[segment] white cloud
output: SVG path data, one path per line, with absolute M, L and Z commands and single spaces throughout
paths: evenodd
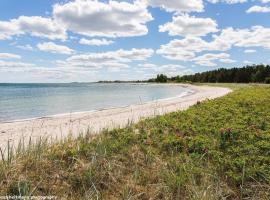
M 63 54 L 67 54 L 68 55 L 73 53 L 75 51 L 66 46 L 62 45 L 58 45 L 52 42 L 44 42 L 46 43 L 41 43 L 37 44 L 37 48 L 42 51 L 53 53 Z
M 263 3 L 269 3 L 270 1 L 270 0 L 259 0 Z
M 168 59 L 177 60 L 189 61 L 195 57 L 197 53 L 205 51 L 225 51 L 231 48 L 231 44 L 219 39 L 216 39 L 211 42 L 204 41 L 204 40 L 198 37 L 187 37 L 183 39 L 180 39 L 182 40 L 176 39 L 171 41 L 167 44 L 163 45 L 161 45 L 160 49 L 157 50 L 157 54 L 159 54 Z
M 68 80 L 66 79 L 74 77 L 75 74 L 79 75 L 79 78 L 83 78 L 81 77 L 86 74 L 84 70 L 74 70 L 69 68 L 67 69 L 61 68 L 43 67 L 39 67 L 33 64 L 21 62 L 11 62 L 1 61 L 0 59 L 0 71 L 6 73 L 16 73 L 16 75 L 14 81 L 22 80 L 24 79 L 19 79 L 24 76 L 30 78 L 31 82 L 40 82 L 40 80 L 48 81 L 48 79 L 53 80 L 58 80 L 63 81 L 63 79 Z M 87 74 L 90 75 L 90 71 L 86 71 L 88 72 Z
M 159 26 L 159 31 L 162 32 L 167 32 L 172 36 L 178 36 L 176 35 L 183 36 L 204 36 L 208 34 L 208 33 L 217 32 L 218 30 L 216 21 L 210 18 L 197 18 L 193 16 L 185 15 L 182 15 L 178 16 L 173 16 L 173 18 L 172 22 L 167 23 L 163 25 Z
M 20 62 L 6 61 L 0 60 L 0 66 L 1 70 L 15 70 L 15 68 L 24 68 L 33 67 L 36 65 L 28 63 Z
M 243 52 L 245 53 L 256 53 L 257 51 L 252 49 L 248 49 Z
M 181 40 L 176 39 L 165 45 L 163 45 L 157 50 L 157 54 L 159 54 L 168 59 L 173 60 L 190 61 L 194 62 L 198 65 L 205 66 L 214 66 L 218 65 L 213 61 L 217 61 L 225 63 L 232 63 L 237 61 L 230 59 L 230 55 L 225 53 L 221 53 L 217 54 L 209 53 L 196 57 L 197 53 L 208 51 L 226 51 L 230 49 L 232 45 L 225 40 L 225 41 L 218 38 L 214 38 L 214 40 L 210 42 L 204 41 L 203 39 L 196 37 L 187 37 Z
M 154 67 L 155 71 L 160 72 L 175 72 L 181 70 L 179 69 L 183 69 L 187 68 L 181 65 L 170 64 L 166 64 L 166 65 L 157 66 L 155 69 Z
M 191 59 L 195 57 L 195 55 L 194 51 L 197 51 L 194 49 L 185 49 L 185 46 L 183 49 L 179 46 L 178 48 L 177 44 L 181 45 L 186 41 L 180 40 L 172 40 L 171 42 L 165 45 L 163 45 L 155 52 L 160 55 L 161 55 L 166 58 L 172 60 L 179 60 L 186 61 Z
M 144 4 L 137 1 L 133 2 L 135 3 L 121 2 L 111 0 L 107 3 L 102 2 L 94 0 L 77 0 L 62 4 L 58 4 L 54 5 L 53 10 L 53 15 L 55 20 L 60 24 L 65 26 L 69 30 L 83 35 L 90 36 L 118 37 L 125 37 L 145 35 L 149 32 L 145 24 L 153 19 L 151 15 Z
M 268 49 L 270 49 L 270 28 L 266 28 L 262 26 L 254 26 L 249 29 L 233 29 L 231 28 L 224 30 L 219 38 L 222 40 L 225 40 L 239 47 L 262 47 Z
M 76 55 L 72 56 L 67 59 L 69 61 L 91 62 L 104 62 L 109 61 L 126 62 L 130 62 L 134 60 L 145 60 L 153 55 L 154 51 L 151 49 L 134 49 L 134 48 L 131 50 L 125 50 L 121 49 L 116 51 L 112 51 L 100 53 L 92 53 Z
M 6 53 L 0 53 L 0 59 L 21 59 L 21 56 L 16 54 Z
M 138 64 L 139 67 L 146 68 L 153 68 L 158 66 L 155 64 L 150 63 L 146 63 L 144 64 Z
M 158 65 L 151 63 L 146 63 L 142 64 L 138 64 L 139 70 L 135 71 L 138 73 L 143 73 L 145 76 L 146 72 L 145 70 L 150 71 L 148 70 L 155 72 L 151 74 L 150 77 L 154 77 L 155 75 L 159 73 L 163 73 L 169 76 L 184 75 L 190 74 L 195 72 L 194 71 L 190 69 L 188 69 L 184 66 L 175 64 L 170 64 Z
M 252 64 L 252 62 L 247 60 L 243 61 L 244 64 Z
M 134 61 L 143 61 L 152 56 L 154 52 L 152 49 L 137 49 L 125 50 L 121 49 L 116 51 L 111 51 L 99 53 L 91 53 L 74 55 L 70 57 L 63 61 L 57 61 L 57 65 L 62 67 L 69 66 L 76 67 L 91 68 L 98 69 L 106 67 L 125 68 L 129 68 L 129 65 L 126 63 L 130 63 Z
M 145 0 L 145 2 L 149 5 L 153 7 L 159 7 L 164 9 L 169 12 L 194 12 L 194 11 L 198 12 L 202 12 L 204 9 L 203 1 L 201 0 Z
M 255 5 L 257 6 L 253 6 L 249 8 L 246 12 L 247 13 L 266 13 L 270 12 L 270 7 L 264 6 L 259 6 Z
M 109 45 L 113 43 L 114 43 L 114 41 L 105 39 L 104 38 L 102 39 L 92 39 L 88 40 L 90 39 L 81 38 L 79 42 L 80 44 L 94 46 L 98 46 Z
M 209 60 L 199 60 L 195 62 L 196 64 L 202 66 L 213 67 L 217 66 L 217 64 Z
M 120 72 L 121 70 L 121 68 L 118 68 L 108 67 L 108 71 L 111 72 Z
M 100 53 L 90 53 L 78 55 L 73 55 L 66 59 L 52 62 L 53 67 L 41 67 L 34 64 L 19 62 L 4 61 L 0 60 L 0 71 L 6 73 L 16 73 L 16 75 L 20 77 L 16 81 L 20 80 L 24 80 L 26 77 L 32 81 L 37 82 L 41 80 L 46 82 L 48 81 L 57 80 L 61 81 L 88 80 L 95 81 L 103 79 L 105 75 L 105 77 L 111 77 L 103 74 L 99 71 L 103 68 L 109 72 L 115 72 L 126 71 L 133 74 L 135 80 L 136 76 L 133 70 L 127 71 L 130 69 L 130 65 L 136 65 L 131 62 L 136 61 L 144 61 L 148 58 L 152 56 L 154 52 L 152 49 L 137 49 L 123 50 L 121 49 L 116 51 L 111 51 Z
M 33 17 L 25 16 L 20 16 L 19 18 L 10 20 L 11 21 L 0 21 L 0 39 L 10 39 L 12 36 L 25 34 L 29 34 L 33 36 L 46 38 L 54 40 L 57 39 L 65 40 L 66 38 L 66 32 L 64 28 L 59 24 L 56 24 L 53 20 L 49 18 L 45 18 L 37 16 L 31 16 Z
M 208 51 L 226 51 L 230 49 L 234 46 L 239 47 L 261 47 L 266 49 L 270 49 L 270 28 L 266 28 L 261 26 L 254 26 L 249 29 L 237 29 L 229 28 L 222 30 L 219 35 L 213 35 L 213 39 L 209 42 L 202 39 L 198 37 L 187 37 L 183 39 L 179 40 L 180 39 L 175 39 L 171 41 L 167 44 L 163 45 L 157 50 L 157 54 L 159 54 L 168 59 L 175 60 L 189 61 L 196 57 L 196 54 L 201 52 Z
M 218 60 L 218 61 L 226 63 L 230 63 L 234 62 L 234 61 L 230 59 L 230 55 L 226 53 L 214 54 L 208 53 L 210 54 L 205 54 L 201 56 L 199 56 L 193 59 L 194 60 L 196 64 L 203 66 L 207 66 L 211 67 L 213 66 L 217 66 L 217 64 L 213 62 Z M 231 62 L 228 62 L 229 61 Z
M 18 45 L 15 47 L 25 50 L 33 51 L 35 49 L 29 44 L 25 44 L 27 45 Z
M 35 16 L 33 17 L 22 16 L 18 18 L 19 29 L 23 31 L 24 32 L 30 33 L 31 35 L 41 37 L 52 39 L 52 40 L 57 39 L 66 39 L 66 33 L 61 24 L 56 24 L 52 19 Z
M 208 0 L 209 2 L 214 3 L 220 3 L 220 2 L 229 4 L 244 3 L 248 1 L 246 0 Z
M 237 62 L 236 61 L 232 59 L 228 58 L 226 58 L 218 60 L 223 63 L 229 63 L 227 64 L 233 63 Z
M 18 34 L 21 34 L 22 33 L 19 29 L 17 25 L 15 25 L 14 20 L 9 22 L 7 21 L 0 21 L 0 40 L 11 39 L 11 36 Z

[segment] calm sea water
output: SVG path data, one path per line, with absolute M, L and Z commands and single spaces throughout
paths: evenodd
M 179 86 L 146 84 L 113 84 L 91 83 L 72 83 L 70 84 L 0 84 L 0 122 L 53 115 L 65 113 L 96 110 L 107 108 L 123 106 L 142 103 L 150 101 L 184 95 L 192 91 Z

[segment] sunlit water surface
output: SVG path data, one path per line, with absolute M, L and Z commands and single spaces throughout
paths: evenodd
M 114 107 L 127 106 L 127 105 L 145 103 L 145 102 L 185 95 L 193 91 L 176 85 L 133 84 L 125 84 L 85 83 L 71 83 L 69 84 L 0 84 L 0 122 L 24 119 L 47 116 L 66 113 L 97 110 Z

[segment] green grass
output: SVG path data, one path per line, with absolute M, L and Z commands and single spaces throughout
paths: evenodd
M 99 136 L 94 137 L 88 134 L 75 140 L 67 140 L 51 146 L 44 143 L 40 144 L 20 153 L 7 162 L 5 161 L 0 164 L 0 196 L 8 194 L 35 195 L 54 195 L 70 199 L 206 199 L 270 199 L 270 87 L 255 85 L 248 86 L 243 85 L 239 86 L 233 85 L 234 92 L 224 97 L 198 104 L 183 112 L 177 112 L 144 120 L 137 124 L 121 129 L 106 131 Z
M 252 83 L 248 84 L 242 83 L 192 83 L 192 84 L 200 86 L 203 85 L 201 86 L 205 85 L 217 87 L 226 87 L 231 89 L 234 90 L 243 89 L 241 88 L 255 87 L 259 86 L 260 87 L 270 87 L 268 84 Z

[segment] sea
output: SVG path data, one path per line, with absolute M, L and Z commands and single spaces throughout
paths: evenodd
M 77 112 L 94 111 L 118 107 L 123 107 L 135 104 L 142 104 L 151 101 L 178 97 L 187 95 L 193 92 L 192 90 L 178 85 L 157 84 L 125 83 L 52 83 L 48 84 L 42 83 L 28 84 L 14 84 L 0 83 L 0 122 L 6 122 L 37 118 Z

